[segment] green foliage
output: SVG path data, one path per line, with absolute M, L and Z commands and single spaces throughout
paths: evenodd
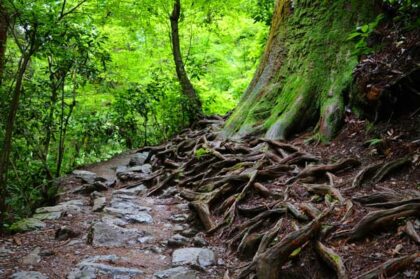
M 382 20 L 383 20 L 384 16 L 383 14 L 379 14 L 375 19 L 375 20 L 367 24 L 362 25 L 357 27 L 355 32 L 350 33 L 348 37 L 347 36 L 347 40 L 355 40 L 356 42 L 356 50 L 355 54 L 358 55 L 369 54 L 373 52 L 373 49 L 368 46 L 367 40 L 372 33 L 377 27 Z
M 208 154 L 210 153 L 209 150 L 202 148 L 200 148 L 196 150 L 194 154 L 197 159 L 199 159 L 203 157 L 203 156 Z
M 379 138 L 374 138 L 370 139 L 364 143 L 371 147 L 379 145 L 383 143 L 383 139 Z
M 8 177 L 8 204 L 12 210 L 12 217 L 30 215 L 34 208 L 46 203 L 54 203 L 57 191 L 55 181 L 61 174 L 70 172 L 76 167 L 106 159 L 129 148 L 160 143 L 185 127 L 188 117 L 185 113 L 189 102 L 181 93 L 175 73 L 169 37 L 169 15 L 171 7 L 166 0 L 134 0 L 68 1 L 31 0 L 4 0 L 4 5 L 13 17 L 7 49 L 4 82 L 0 88 L 0 106 L 8 109 L 12 93 L 10 89 L 14 83 L 21 56 L 30 50 L 31 43 L 35 46 L 24 80 L 23 89 L 15 127 Z M 199 94 L 206 114 L 224 114 L 234 107 L 252 76 L 266 40 L 270 15 L 270 1 L 252 1 L 240 0 L 226 1 L 182 0 L 183 9 L 180 24 L 181 48 L 184 56 L 187 72 Z M 7 110 L 1 110 L 0 115 L 0 141 L 3 141 Z M 256 10 L 250 10 L 255 4 Z
M 418 0 L 383 0 L 384 3 L 393 9 L 397 10 L 396 14 L 392 20 L 397 23 L 401 23 L 404 29 L 411 30 L 418 28 L 420 28 L 420 19 L 419 14 L 420 8 L 420 4 Z

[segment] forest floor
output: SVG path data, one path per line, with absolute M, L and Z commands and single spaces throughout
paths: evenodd
M 420 226 L 420 115 L 414 115 L 372 127 L 367 122 L 348 117 L 345 127 L 334 141 L 327 145 L 304 143 L 310 133 L 298 135 L 288 143 L 251 138 L 240 142 L 220 140 L 217 136 L 224 119 L 217 117 L 202 120 L 163 145 L 145 148 L 118 156 L 106 162 L 93 165 L 62 178 L 60 182 L 61 194 L 58 206 L 39 208 L 33 218 L 21 222 L 15 229 L 26 231 L 3 237 L 0 241 L 0 278 L 275 278 L 321 278 L 420 278 L 419 232 Z

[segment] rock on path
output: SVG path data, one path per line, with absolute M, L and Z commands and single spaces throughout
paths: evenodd
M 123 179 L 138 178 L 151 172 L 150 165 L 145 163 L 149 153 L 141 153 L 104 163 L 103 170 L 99 164 L 93 168 L 105 177 L 98 176 L 93 170 L 79 170 L 63 181 L 66 192 L 61 198 L 61 202 L 54 206 L 39 208 L 32 218 L 24 219 L 14 225 L 14 230 L 21 233 L 4 240 L 0 240 L 0 277 L 7 274 L 9 278 L 24 279 L 66 278 L 70 279 L 95 278 L 142 278 L 165 279 L 221 278 L 224 266 L 217 266 L 216 254 L 211 247 L 198 248 L 193 246 L 207 246 L 206 240 L 197 235 L 199 229 L 191 224 L 191 214 L 186 203 L 175 195 L 174 189 L 167 189 L 169 194 L 155 199 L 145 197 L 147 186 L 140 184 L 121 189 L 121 182 L 113 183 L 117 176 Z M 122 159 L 126 165 L 118 166 Z

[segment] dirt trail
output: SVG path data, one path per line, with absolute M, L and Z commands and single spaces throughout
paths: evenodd
M 89 172 L 76 173 L 63 179 L 61 185 L 64 192 L 58 206 L 38 209 L 44 216 L 35 216 L 45 226 L 38 230 L 20 233 L 0 240 L 0 278 L 156 278 L 220 278 L 225 269 L 223 248 L 210 245 L 194 226 L 188 206 L 184 200 L 172 195 L 161 198 L 149 198 L 144 195 L 147 188 L 139 183 L 127 188 L 125 184 L 118 180 L 115 186 L 111 184 L 116 178 L 116 169 L 120 168 L 128 174 L 132 174 L 127 166 L 134 153 L 126 153 L 104 162 L 86 167 Z M 137 168 L 148 165 L 137 161 Z M 145 167 L 144 172 L 149 172 Z

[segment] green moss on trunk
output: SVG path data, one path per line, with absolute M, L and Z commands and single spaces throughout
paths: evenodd
M 355 0 L 351 1 L 339 0 L 301 0 L 297 1 L 283 0 L 277 0 L 270 34 L 266 49 L 254 78 L 244 95 L 239 105 L 227 122 L 224 131 L 225 136 L 232 137 L 240 137 L 253 133 L 265 133 L 265 137 L 272 139 L 285 139 L 293 133 L 300 131 L 318 123 L 317 128 L 321 138 L 327 140 L 335 135 L 342 121 L 344 113 L 344 93 L 352 83 L 352 72 L 357 62 L 357 58 L 353 54 L 355 46 L 353 42 L 347 40 L 348 35 L 352 32 L 358 24 L 369 22 L 374 16 L 374 1 Z

